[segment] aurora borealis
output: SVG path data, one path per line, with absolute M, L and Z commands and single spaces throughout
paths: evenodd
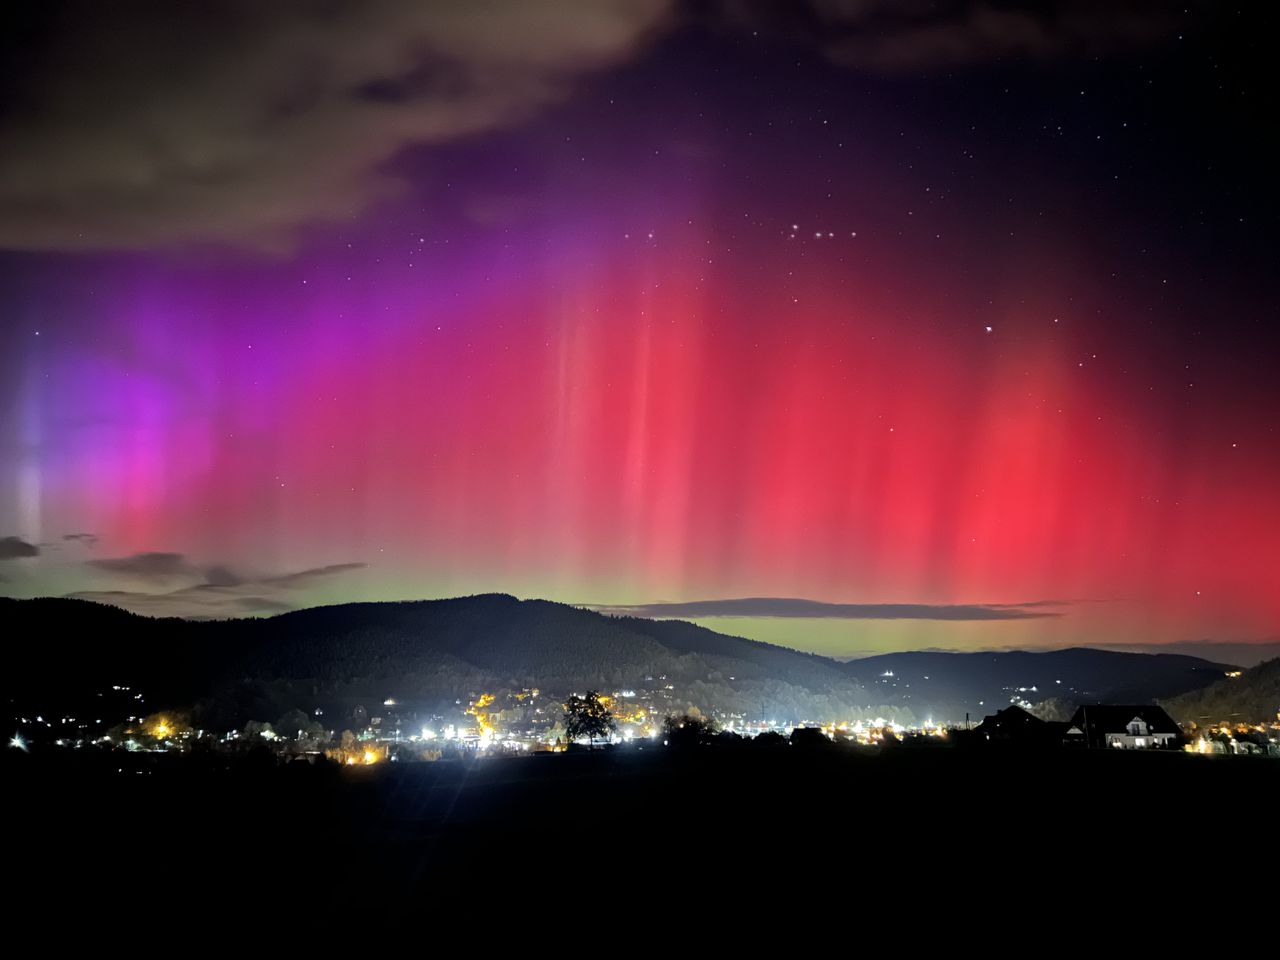
M 1271 99 L 1254 41 L 1264 22 L 1196 5 L 1172 17 L 1137 7 L 1119 32 L 1094 19 L 1049 18 L 1042 36 L 1068 31 L 1070 44 L 1024 43 L 980 18 L 1001 5 L 946 4 L 907 23 L 845 21 L 843 55 L 816 41 L 810 18 L 781 18 L 745 5 L 616 4 L 634 32 L 567 53 L 553 93 L 493 109 L 488 77 L 481 121 L 400 129 L 377 161 L 341 170 L 361 187 L 339 203 L 331 180 L 305 184 L 269 228 L 260 214 L 288 179 L 249 182 L 241 210 L 222 181 L 212 201 L 182 205 L 218 176 L 205 170 L 152 205 L 92 204 L 99 180 L 70 174 L 26 194 L 12 173 L 0 197 L 0 220 L 22 216 L 27 231 L 5 228 L 0 256 L 0 537 L 0 590 L 15 597 L 76 592 L 149 612 L 229 616 L 341 600 L 433 597 L 493 591 L 610 607 L 766 597 L 868 606 L 809 616 L 762 606 L 699 620 L 718 629 L 838 655 L 881 649 L 1267 640 L 1280 633 L 1280 385 L 1276 382 L 1275 151 L 1257 125 Z M 346 119 L 417 97 L 361 79 L 332 132 L 335 151 L 367 129 Z M 14 142 L 31 150 L 60 140 L 34 125 Z M 182 110 L 182 74 L 158 103 Z M 306 154 L 283 153 L 300 179 L 312 175 Z M 61 34 L 42 22 L 32 27 L 56 53 Z M 946 618 L 931 607 L 975 607 L 972 618 Z

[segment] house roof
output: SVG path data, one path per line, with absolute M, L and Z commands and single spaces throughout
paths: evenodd
M 980 725 L 976 728 L 976 732 L 1005 736 L 1043 733 L 1047 728 L 1045 722 L 1018 706 L 1009 706 L 992 715 L 986 716 Z
M 1087 727 L 1094 733 L 1124 733 L 1129 723 L 1136 718 L 1144 720 L 1152 734 L 1171 733 L 1176 734 L 1180 732 L 1176 723 L 1163 708 L 1153 705 L 1119 705 L 1098 704 L 1079 707 L 1069 723 L 1083 730 Z

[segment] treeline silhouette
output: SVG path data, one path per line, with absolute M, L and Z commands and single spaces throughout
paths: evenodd
M 911 712 L 875 698 L 835 660 L 723 634 L 683 622 L 609 616 L 562 604 L 497 594 L 433 601 L 350 604 L 312 608 L 263 619 L 192 621 L 139 617 L 110 606 L 69 599 L 0 600 L 0 616 L 10 625 L 8 685 L 12 699 L 51 708 L 50 701 L 79 700 L 109 684 L 145 689 L 152 707 L 200 704 L 221 722 L 275 716 L 319 699 L 380 701 L 385 697 L 447 702 L 479 690 L 540 688 L 552 697 L 585 690 L 668 689 L 671 709 L 687 706 L 751 717 L 830 719 L 880 715 L 906 722 Z
M 1208 686 L 1221 678 L 1231 666 L 1188 655 L 1132 653 L 1079 647 L 1052 651 L 993 651 L 971 652 L 918 651 L 884 654 L 851 661 L 843 665 L 847 672 L 882 697 L 909 706 L 917 716 L 958 721 L 968 712 L 976 720 L 1017 699 L 1036 704 L 1054 697 L 1075 704 L 1090 702 L 1151 703 Z
M 1280 657 L 1259 664 L 1245 671 L 1238 677 L 1225 678 L 1203 689 L 1186 693 L 1163 701 L 1163 705 L 1174 718 L 1181 722 L 1196 722 L 1202 726 L 1222 722 L 1256 723 L 1266 721 L 1275 721 L 1280 713 Z

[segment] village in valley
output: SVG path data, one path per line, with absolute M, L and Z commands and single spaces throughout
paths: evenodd
M 39 714 L 13 718 L 17 731 L 9 741 L 9 748 L 115 752 L 142 757 L 158 754 L 270 757 L 279 762 L 330 762 L 345 766 L 499 758 L 560 753 L 572 750 L 657 750 L 672 744 L 717 747 L 754 744 L 863 750 L 921 747 L 967 749 L 1153 751 L 1280 758 L 1280 712 L 1271 718 L 1215 719 L 1179 723 L 1157 704 L 1082 704 L 1064 719 L 1052 715 L 1056 705 L 1013 702 L 976 722 L 900 721 L 877 717 L 840 721 L 755 717 L 702 710 L 681 700 L 665 676 L 645 687 L 575 693 L 562 700 L 535 688 L 474 693 L 446 707 L 388 697 L 377 703 L 331 703 L 293 710 L 274 720 L 252 720 L 235 729 L 211 730 L 193 723 L 189 711 L 148 711 L 144 693 L 122 684 L 97 692 L 96 717 Z

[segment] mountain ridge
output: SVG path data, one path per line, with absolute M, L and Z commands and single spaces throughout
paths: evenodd
M 1085 647 L 1073 647 L 1056 650 L 1034 651 L 911 651 L 878 655 L 845 662 L 845 668 L 862 682 L 899 689 L 903 699 L 917 714 L 968 715 L 974 719 L 1013 703 L 1028 705 L 1051 698 L 1081 703 L 1118 702 L 1146 703 L 1206 686 L 1223 677 L 1233 666 L 1183 654 L 1125 652 Z
M 1162 703 L 1172 716 L 1182 722 L 1194 722 L 1200 725 L 1273 722 L 1280 718 L 1280 658 L 1275 658 L 1246 669 L 1237 676 L 1226 677 L 1206 687 L 1166 699 Z
M 1203 687 L 1222 676 L 1225 666 L 1185 655 L 1138 654 L 1082 648 L 994 653 L 908 651 L 847 661 L 714 631 L 694 623 L 609 614 L 553 601 L 488 593 L 435 600 L 361 602 L 313 607 L 267 616 L 204 621 L 146 617 L 102 603 L 68 598 L 0 599 L 0 614 L 20 640 L 8 645 L 14 675 L 32 692 L 133 680 L 170 703 L 216 699 L 249 689 L 280 700 L 331 699 L 338 701 L 395 697 L 451 702 L 482 689 L 538 686 L 557 696 L 589 688 L 608 690 L 661 682 L 676 709 L 690 706 L 746 717 L 779 716 L 794 720 L 846 720 L 882 716 L 906 722 L 928 718 L 951 721 L 1034 694 L 1059 694 L 1063 690 L 1042 689 L 1046 681 L 1065 680 L 1070 693 L 1146 702 Z

